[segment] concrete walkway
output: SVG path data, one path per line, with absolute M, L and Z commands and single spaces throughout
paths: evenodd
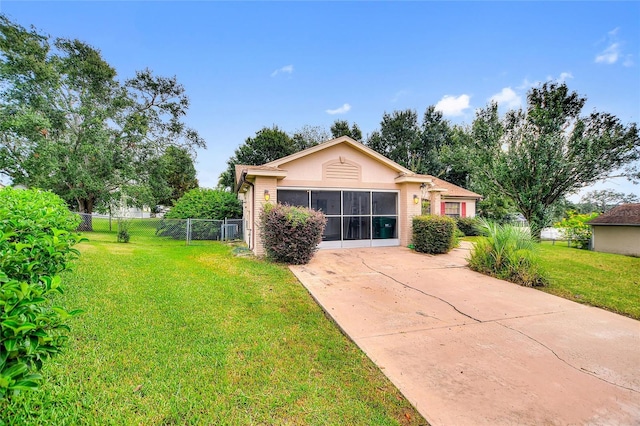
M 309 265 L 291 267 L 292 271 L 331 317 L 381 369 L 428 421 L 432 425 L 640 425 L 640 322 L 599 309 L 582 305 L 532 289 L 498 280 L 474 272 L 465 267 L 468 250 L 460 248 L 446 255 L 432 256 L 414 253 L 405 247 L 319 251 Z

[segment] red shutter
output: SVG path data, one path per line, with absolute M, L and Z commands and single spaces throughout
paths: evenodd
M 446 211 L 445 206 L 445 202 L 441 202 L 441 215 L 443 215 L 444 216 Z
M 463 218 L 467 217 L 466 214 L 466 202 L 462 202 L 461 205 L 461 217 Z

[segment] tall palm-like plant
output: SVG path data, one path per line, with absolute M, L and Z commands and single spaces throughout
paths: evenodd
M 528 230 L 511 225 L 502 225 L 481 219 L 478 225 L 479 230 L 484 237 L 477 241 L 469 259 L 469 265 L 473 270 L 526 286 L 544 286 L 547 280 L 539 269 L 536 254 L 537 244 Z

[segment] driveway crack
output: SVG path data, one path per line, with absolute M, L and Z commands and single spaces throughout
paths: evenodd
M 506 325 L 500 322 L 502 320 L 493 320 L 485 322 L 494 322 L 501 326 L 518 333 L 546 349 L 554 355 L 557 359 L 571 368 L 583 374 L 589 375 L 599 380 L 619 388 L 627 390 L 636 393 L 640 393 L 638 390 L 608 380 L 599 376 L 595 373 L 585 369 L 577 367 L 561 357 L 551 348 L 543 343 L 521 331 Z M 365 260 L 360 256 L 356 256 L 362 263 L 366 267 L 372 271 L 388 278 L 406 288 L 415 291 L 424 295 L 438 300 L 446 304 L 460 314 L 478 323 L 486 323 L 483 321 L 463 312 L 450 302 L 442 298 L 432 294 L 430 294 L 420 289 L 407 284 L 386 273 L 375 268 L 367 264 Z
M 470 319 L 479 323 L 484 322 L 479 319 L 475 318 L 470 315 L 465 313 L 460 310 L 454 305 L 446 300 L 417 288 L 400 281 L 394 277 L 374 268 L 367 264 L 365 260 L 362 257 L 358 256 L 356 257 L 361 260 L 362 264 L 371 270 L 384 276 L 406 288 L 413 290 L 422 294 L 429 297 L 439 300 L 449 306 L 457 312 L 462 315 Z
M 569 362 L 561 357 L 551 348 L 538 340 L 519 330 L 508 326 L 498 321 L 494 321 L 498 324 L 510 330 L 518 333 L 527 338 L 551 352 L 557 359 L 565 364 L 571 368 L 583 374 L 589 375 L 597 379 L 622 389 L 628 390 L 635 393 L 640 393 L 637 389 L 625 386 L 605 379 L 597 375 L 596 373 L 581 367 L 574 366 Z

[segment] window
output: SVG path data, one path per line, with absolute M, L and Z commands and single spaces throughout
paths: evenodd
M 327 222 L 323 236 L 323 241 L 389 240 L 398 239 L 397 223 L 398 219 L 398 193 L 393 191 L 385 192 L 360 191 L 278 189 L 277 199 L 279 203 L 312 208 L 323 212 L 327 218 Z
M 311 207 L 316 210 L 321 211 L 326 215 L 330 216 L 333 215 L 341 215 L 340 205 L 341 207 L 341 195 L 340 191 L 311 191 Z
M 286 204 L 294 206 L 309 207 L 309 195 L 308 191 L 304 190 L 277 190 L 277 202 L 282 204 Z
M 445 205 L 445 215 L 453 218 L 457 218 L 460 217 L 460 203 L 454 202 L 446 202 Z

